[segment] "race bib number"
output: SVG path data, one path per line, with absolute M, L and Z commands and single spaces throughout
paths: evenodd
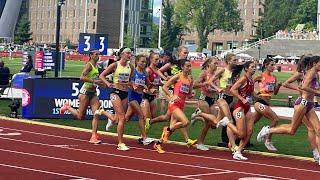
M 232 86 L 233 85 L 233 81 L 232 78 L 228 78 L 227 85 L 228 86 Z
M 204 101 L 206 96 L 202 94 L 201 94 L 199 98 L 199 100 L 203 100 Z
M 253 104 L 253 100 L 252 96 L 247 96 L 246 99 L 249 104 Z
M 242 115 L 242 113 L 240 112 L 236 112 L 235 117 L 236 115 L 236 119 L 241 119 Z
M 301 105 L 306 106 L 308 101 L 306 99 L 302 99 L 300 103 Z
M 137 78 L 139 79 L 135 79 L 134 83 L 137 85 L 141 86 L 145 86 L 145 80 L 143 79 Z
M 219 93 L 218 98 L 220 99 L 224 99 L 225 94 L 223 93 Z
M 275 88 L 275 84 L 273 83 L 267 83 L 266 86 L 267 91 L 272 92 L 273 92 Z
M 130 82 L 129 81 L 129 77 L 130 75 L 126 73 L 119 73 L 119 82 L 124 83 Z
M 187 84 L 181 84 L 180 91 L 180 92 L 185 93 L 189 93 L 190 86 Z
M 160 83 L 160 78 L 155 78 L 153 82 L 155 85 L 159 85 Z

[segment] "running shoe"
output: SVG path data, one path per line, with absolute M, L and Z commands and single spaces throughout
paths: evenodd
M 222 127 L 227 126 L 227 124 L 231 121 L 229 121 L 228 117 L 226 117 L 222 118 L 217 124 L 216 127 L 218 128 Z
M 154 143 L 153 147 L 157 152 L 161 154 L 165 153 L 165 152 L 162 148 L 161 144 L 159 143 Z
M 187 146 L 190 147 L 196 144 L 197 144 L 197 140 L 188 139 L 186 143 Z
M 93 144 L 98 144 L 102 143 L 101 139 L 100 141 L 98 135 L 96 134 L 92 134 L 91 138 L 90 138 L 89 142 Z
M 233 159 L 240 160 L 246 160 L 249 158 L 244 157 L 241 153 L 240 151 L 236 151 L 233 155 Z
M 170 127 L 166 126 L 163 128 L 163 131 L 161 137 L 163 143 L 167 143 L 168 140 L 170 135 L 172 134 L 170 133 L 172 132 L 168 131 L 168 128 Z
M 196 149 L 204 151 L 208 151 L 210 149 L 208 147 L 203 144 L 196 144 Z
M 101 106 L 98 110 L 96 110 L 94 114 L 97 115 L 101 115 L 104 110 Z
M 67 109 L 71 107 L 70 106 L 69 102 L 65 102 L 64 104 L 60 109 L 60 115 L 62 115 L 66 112 L 65 111 L 69 110 Z
M 265 141 L 266 137 L 269 133 L 269 126 L 264 126 L 258 134 L 257 137 L 257 141 L 260 142 Z
M 232 146 L 231 143 L 228 143 L 228 146 L 230 150 L 232 153 L 233 155 L 239 148 L 239 146 L 235 145 L 236 146 Z
M 148 132 L 151 126 L 150 122 L 150 118 L 146 118 L 145 123 L 145 131 Z
M 268 150 L 269 151 L 273 151 L 273 152 L 278 150 L 276 149 L 271 141 L 266 140 L 264 144 L 265 144 L 265 146 Z
M 154 139 L 150 138 L 145 138 L 147 139 L 142 140 L 142 144 L 144 145 L 148 145 L 152 143 L 153 141 L 154 143 Z
M 198 114 L 202 112 L 200 108 L 197 108 L 193 114 L 192 112 L 191 119 L 191 125 L 194 125 L 197 119 L 196 120 L 196 116 L 200 115 Z
M 113 121 L 108 118 L 108 121 L 105 128 L 107 132 L 111 130 L 109 129 L 114 125 Z
M 119 143 L 121 144 L 118 144 L 117 150 L 124 151 L 128 151 L 130 148 L 123 143 Z

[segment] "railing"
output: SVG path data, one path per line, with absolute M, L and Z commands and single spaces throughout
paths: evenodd
M 247 45 L 245 45 L 236 49 L 231 49 L 224 51 L 220 54 L 218 54 L 219 57 L 223 57 L 227 55 L 229 53 L 238 54 L 250 49 L 253 48 L 260 46 L 263 44 L 265 44 L 269 42 L 270 40 L 275 39 L 276 35 L 274 35 L 267 38 L 261 39 L 260 40 Z

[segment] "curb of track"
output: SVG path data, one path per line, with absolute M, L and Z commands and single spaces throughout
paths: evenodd
M 40 122 L 35 120 L 23 119 L 12 118 L 3 116 L 0 116 L 0 120 L 14 121 L 28 124 L 32 124 L 37 125 L 51 127 L 64 129 L 76 131 L 85 132 L 91 133 L 91 129 L 87 129 L 83 128 L 68 126 L 55 124 L 44 122 Z M 266 152 L 249 150 L 245 150 L 246 153 L 253 154 L 261 155 L 271 157 L 279 157 L 283 158 L 299 160 L 308 161 L 314 161 L 314 159 L 310 157 L 306 157 L 290 155 L 281 154 Z M 222 151 L 229 151 L 229 149 L 227 148 L 215 146 L 205 145 L 207 146 L 211 149 Z M 98 131 L 99 134 L 107 135 L 112 136 L 117 136 L 117 134 L 115 133 L 108 132 L 102 131 Z M 137 139 L 141 137 L 130 135 L 124 135 L 125 138 L 133 139 Z M 181 145 L 185 145 L 185 143 L 181 142 L 174 141 L 170 141 L 167 143 Z

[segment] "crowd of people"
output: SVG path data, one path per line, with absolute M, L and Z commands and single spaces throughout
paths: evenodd
M 318 71 L 320 71 L 320 56 L 302 56 L 298 63 L 297 73 L 281 84 L 273 73 L 275 66 L 274 60 L 270 59 L 264 60 L 261 74 L 255 77 L 256 63 L 252 61 L 247 61 L 240 63 L 234 54 L 229 54 L 224 58 L 226 66 L 221 68 L 217 67 L 219 61 L 216 57 L 207 58 L 202 67 L 201 74 L 194 79 L 192 75 L 192 67 L 190 62 L 187 58 L 188 54 L 188 48 L 181 46 L 174 57 L 169 51 L 161 54 L 152 52 L 148 55 L 138 55 L 134 56 L 130 48 L 122 47 L 117 55 L 118 59 L 114 63 L 108 64 L 100 74 L 97 66 L 99 51 L 91 51 L 89 60 L 83 70 L 80 78 L 84 83 L 79 94 L 80 106 L 78 110 L 72 108 L 67 101 L 61 108 L 61 115 L 68 109 L 77 119 L 83 119 L 87 108 L 89 104 L 94 114 L 92 124 L 92 135 L 89 142 L 96 144 L 101 143 L 97 130 L 97 123 L 101 116 L 106 116 L 108 120 L 105 130 L 109 131 L 111 126 L 116 125 L 118 137 L 118 150 L 125 151 L 131 149 L 125 143 L 123 136 L 125 123 L 136 113 L 138 117 L 138 125 L 141 136 L 140 142 L 144 145 L 153 144 L 154 149 L 159 153 L 165 153 L 165 145 L 173 133 L 180 129 L 188 147 L 194 146 L 198 149 L 205 151 L 210 149 L 203 143 L 209 129 L 224 128 L 222 132 L 226 135 L 229 148 L 234 159 L 241 160 L 248 160 L 242 153 L 251 138 L 255 123 L 264 117 L 270 120 L 270 125 L 263 127 L 256 140 L 263 142 L 269 151 L 278 151 L 272 142 L 272 134 L 288 134 L 293 135 L 302 122 L 308 127 L 308 140 L 311 146 L 315 161 L 319 162 L 320 139 L 319 134 L 320 122 L 314 110 L 314 96 L 320 94 Z M 281 86 L 300 92 L 300 97 L 295 101 L 294 112 L 291 124 L 277 125 L 279 118 L 275 112 L 270 108 L 272 104 L 271 97 L 279 92 Z M 112 88 L 110 99 L 114 109 L 114 113 L 106 111 L 100 107 L 96 91 L 97 86 Z M 184 110 L 187 99 L 195 96 L 195 89 L 199 89 L 201 94 L 191 118 L 187 117 Z M 156 123 L 165 121 L 169 122 L 168 126 L 163 127 L 162 134 L 158 141 L 148 137 L 149 128 Z M 201 121 L 203 125 L 200 136 L 197 141 L 188 137 L 188 126 L 197 121 Z M 162 109 L 160 116 L 156 116 L 156 110 Z M 156 99 L 161 100 L 160 107 L 157 107 Z M 292 85 L 296 80 L 300 86 Z M 163 111 L 166 105 L 168 111 Z M 256 111 L 251 111 L 251 105 Z M 258 84 L 258 89 L 253 85 Z
M 276 39 L 285 39 L 302 40 L 318 40 L 318 34 L 316 30 L 310 31 L 299 30 L 295 30 L 291 29 L 292 30 L 280 30 L 277 32 L 276 33 Z

